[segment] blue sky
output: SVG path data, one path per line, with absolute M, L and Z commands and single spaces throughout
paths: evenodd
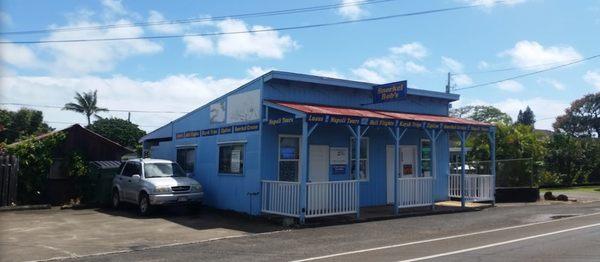
M 501 79 L 600 54 L 600 0 L 561 1 L 555 0 L 510 0 L 500 6 L 489 0 L 410 1 L 397 0 L 367 5 L 351 5 L 341 8 L 308 13 L 217 21 L 189 24 L 87 31 L 56 32 L 47 34 L 0 36 L 5 41 L 143 36 L 228 31 L 292 26 L 357 19 L 473 4 L 484 4 L 477 8 L 379 21 L 301 30 L 212 37 L 189 37 L 176 39 L 34 45 L 20 44 L 0 44 L 0 101 L 5 102 L 51 105 L 62 105 L 70 101 L 76 91 L 98 90 L 100 105 L 112 109 L 189 111 L 271 69 L 308 73 L 379 83 L 408 79 L 409 87 L 443 91 L 447 72 L 454 72 L 453 83 L 459 88 Z M 6 0 L 2 2 L 0 17 L 2 31 L 14 31 L 168 20 L 198 17 L 207 17 L 335 4 L 340 1 L 176 1 L 83 1 L 26 1 Z M 571 101 L 589 93 L 600 91 L 600 64 L 599 59 L 529 77 L 473 89 L 458 91 L 462 99 L 454 105 L 487 104 L 496 106 L 515 117 L 519 109 L 531 106 L 539 120 L 535 127 L 549 129 L 555 117 L 562 113 Z M 39 108 L 53 127 L 62 128 L 73 122 L 85 123 L 84 116 L 52 108 Z M 182 114 L 155 114 L 133 113 L 132 120 L 148 132 Z M 126 113 L 112 112 L 102 116 L 126 117 Z M 485 71 L 514 67 L 514 70 L 490 73 Z

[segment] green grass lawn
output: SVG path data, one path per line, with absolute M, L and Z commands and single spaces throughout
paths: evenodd
M 543 188 L 539 190 L 543 193 L 550 191 L 563 192 L 581 192 L 592 193 L 596 193 L 600 194 L 600 186 L 574 186 L 574 187 L 554 188 Z

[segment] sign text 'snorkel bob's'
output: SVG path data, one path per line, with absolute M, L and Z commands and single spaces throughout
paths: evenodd
M 380 85 L 374 86 L 372 91 L 373 95 L 373 103 L 379 103 L 395 101 L 401 100 L 405 98 L 407 94 L 407 81 L 406 80 Z

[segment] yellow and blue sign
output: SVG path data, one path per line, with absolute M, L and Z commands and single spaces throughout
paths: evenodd
M 405 98 L 407 94 L 407 80 L 400 81 L 381 85 L 374 86 L 372 91 L 373 99 L 373 103 L 381 103 L 401 100 Z

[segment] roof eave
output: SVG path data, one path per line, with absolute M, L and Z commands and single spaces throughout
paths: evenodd
M 366 90 L 372 90 L 373 86 L 379 85 L 377 84 L 365 82 L 342 79 L 311 75 L 288 72 L 280 71 L 271 71 L 263 76 L 263 80 L 265 83 L 273 80 L 283 80 L 318 84 Z M 459 100 L 460 96 L 456 94 L 419 89 L 408 88 L 407 93 L 408 95 L 434 98 L 446 100 L 451 102 Z

